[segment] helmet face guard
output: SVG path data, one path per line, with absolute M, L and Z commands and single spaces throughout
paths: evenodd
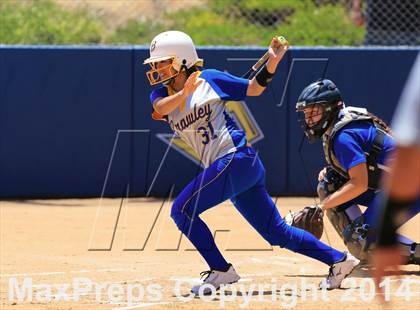
M 296 107 L 296 111 L 300 114 L 298 118 L 300 125 L 308 139 L 312 144 L 323 135 L 338 116 L 339 111 L 343 107 L 343 103 L 340 92 L 333 82 L 327 79 L 319 80 L 307 86 L 300 95 Z M 307 110 L 311 107 L 311 112 L 309 116 Z M 313 118 L 321 114 L 315 122 Z M 318 113 L 321 108 L 322 114 Z M 306 111 L 306 120 L 305 117 L 305 109 Z
M 310 143 L 314 143 L 318 139 L 325 133 L 338 115 L 338 112 L 341 108 L 341 102 L 338 102 L 335 107 L 325 106 L 325 102 L 318 102 L 312 104 L 305 107 L 298 107 L 297 111 L 299 115 L 298 120 L 299 123 Z M 305 116 L 304 110 L 310 107 L 313 108 L 309 117 Z M 321 118 L 317 121 L 313 123 L 312 119 L 321 114 Z M 316 106 L 319 109 L 314 109 Z
M 146 75 L 149 81 L 150 85 L 155 85 L 161 83 L 167 84 L 172 79 L 176 77 L 179 73 L 179 71 L 174 69 L 174 57 L 170 57 L 170 58 L 162 60 L 157 60 L 153 62 L 144 62 L 150 66 L 150 70 L 146 72 Z M 157 66 L 158 62 L 163 61 L 168 61 L 166 60 L 170 60 L 169 64 L 163 67 L 159 68 Z M 166 72 L 166 77 L 165 75 Z

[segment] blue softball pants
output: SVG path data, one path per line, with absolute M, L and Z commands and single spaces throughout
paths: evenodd
M 265 169 L 254 149 L 250 147 L 244 147 L 236 152 L 225 155 L 214 162 L 189 183 L 172 204 L 171 215 L 177 226 L 187 237 L 203 257 L 211 269 L 224 270 L 228 269 L 228 264 L 215 244 L 212 234 L 208 227 L 200 218 L 200 214 L 228 199 L 232 201 L 237 210 L 270 245 L 282 247 L 318 260 L 326 264 L 331 265 L 344 259 L 345 254 L 321 242 L 311 234 L 298 228 L 287 225 L 282 218 L 265 187 Z

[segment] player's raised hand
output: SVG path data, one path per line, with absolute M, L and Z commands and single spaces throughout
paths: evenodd
M 198 80 L 197 78 L 200 73 L 201 72 L 194 72 L 189 76 L 184 85 L 184 87 L 181 92 L 182 92 L 183 97 L 185 97 L 185 98 L 191 95 L 203 81 L 202 79 Z
M 275 70 L 278 64 L 281 60 L 287 51 L 289 47 L 289 43 L 286 39 L 282 37 L 274 36 L 271 41 L 270 43 L 269 50 L 269 56 L 267 64 L 267 68 L 269 72 L 273 73 Z

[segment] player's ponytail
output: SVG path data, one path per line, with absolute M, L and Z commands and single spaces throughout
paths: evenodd
M 199 70 L 199 68 L 197 66 L 193 66 L 189 68 L 185 68 L 186 74 L 187 74 L 187 78 L 193 73 Z
M 388 124 L 380 118 L 374 114 L 370 112 L 368 112 L 368 114 L 371 118 L 372 117 L 373 122 L 376 124 L 387 133 L 391 135 L 392 135 L 392 131 Z
M 197 65 L 198 63 L 194 65 L 189 68 L 187 67 L 186 63 L 186 59 L 183 59 L 182 64 L 180 70 L 180 72 L 185 71 L 186 73 L 187 78 L 193 73 L 199 70 L 198 66 Z

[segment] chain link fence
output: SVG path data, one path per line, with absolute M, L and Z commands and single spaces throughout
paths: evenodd
M 366 27 L 366 35 L 364 41 L 364 45 L 420 45 L 420 0 L 352 0 L 350 10 L 352 19 L 355 24 L 361 27 Z
M 30 22 L 32 26 L 27 28 L 28 33 L 36 33 L 25 38 L 25 31 L 18 32 L 23 38 L 12 43 L 39 44 L 65 44 L 70 43 L 89 44 L 148 44 L 157 33 L 170 29 L 176 29 L 189 33 L 197 45 L 267 45 L 274 33 L 286 36 L 293 45 L 323 45 L 327 46 L 342 45 L 352 46 L 369 45 L 420 45 L 420 0 L 1 0 L 0 9 L 4 15 L 5 7 L 20 8 L 24 7 L 32 12 L 16 26 L 23 27 Z M 42 15 L 37 23 L 30 20 L 41 10 L 52 10 L 56 13 Z M 0 27 L 0 43 L 10 43 L 4 39 L 1 28 L 15 29 L 10 24 L 9 27 Z M 67 19 L 69 25 L 64 29 L 58 29 L 50 24 L 64 25 Z M 60 40 L 59 35 L 70 37 Z M 0 22 L 6 26 L 7 18 Z M 47 23 L 45 19 L 52 19 L 52 23 Z M 89 31 L 96 32 L 89 36 Z M 59 10 L 66 11 L 59 14 Z M 79 28 L 71 26 L 76 24 Z

